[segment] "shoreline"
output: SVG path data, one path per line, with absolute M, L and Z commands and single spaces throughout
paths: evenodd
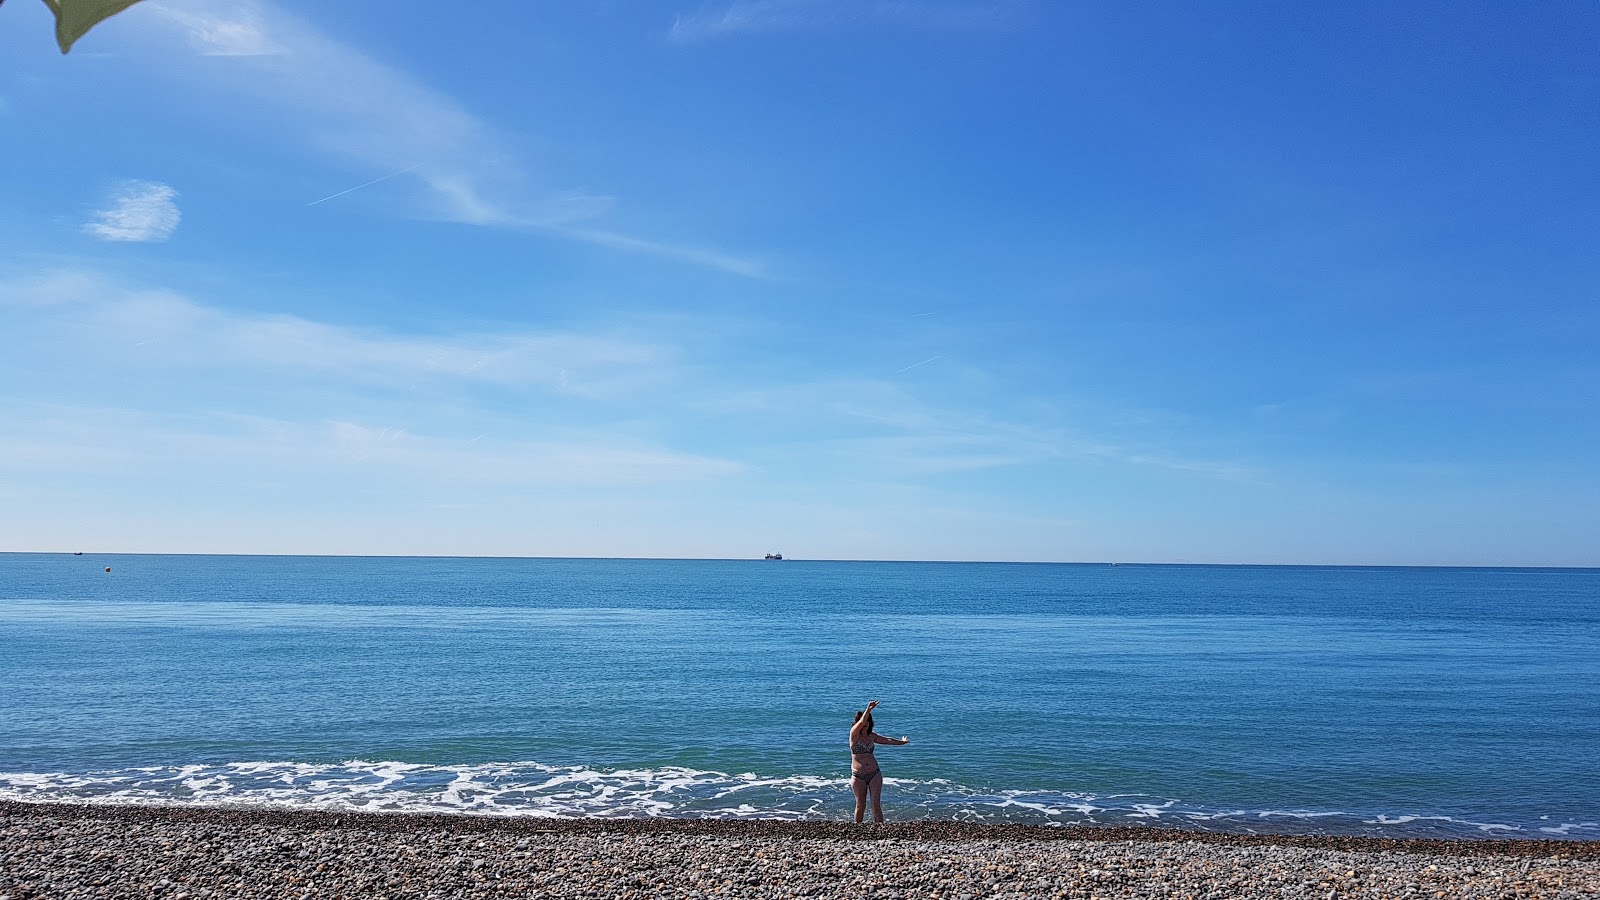
M 0 801 L 0 900 L 70 897 L 158 897 L 174 900 L 286 897 L 562 897 L 733 896 L 754 898 L 846 895 L 984 897 L 1299 897 L 1362 896 L 1574 898 L 1600 896 L 1600 841 L 1348 837 L 1239 834 L 1128 827 L 983 825 L 924 821 L 874 826 L 790 820 L 578 819 L 331 811 L 251 807 L 64 804 Z
M 203 825 L 270 826 L 309 830 L 356 829 L 389 834 L 436 828 L 459 834 L 678 835 L 735 838 L 774 838 L 831 840 L 903 840 L 969 842 L 1136 841 L 1150 843 L 1186 842 L 1240 846 L 1278 846 L 1363 852 L 1397 852 L 1451 856 L 1496 855 L 1600 860 L 1600 841 L 1556 838 L 1403 838 L 1366 835 L 1251 833 L 1191 830 L 1175 827 L 997 824 L 920 820 L 861 826 L 842 821 L 763 819 L 562 817 L 326 810 L 247 804 L 192 805 L 119 803 L 113 804 L 0 800 L 0 819 L 36 817 L 69 821 L 94 820 Z

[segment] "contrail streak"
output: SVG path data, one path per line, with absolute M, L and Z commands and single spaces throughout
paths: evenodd
M 420 163 L 339 192 L 320 199 L 307 204 L 307 206 L 314 206 L 324 202 L 403 174 L 420 167 Z
M 899 374 L 909 370 L 941 358 L 943 354 L 940 354 L 917 363 L 907 366 L 895 372 L 894 374 Z

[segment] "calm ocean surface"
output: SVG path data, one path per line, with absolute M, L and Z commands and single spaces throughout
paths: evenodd
M 0 799 L 253 804 L 542 816 L 849 818 L 847 734 L 851 711 L 879 697 L 879 732 L 912 737 L 910 746 L 880 748 L 889 818 L 1147 825 L 1239 831 L 1600 839 L 1600 570 L 1158 566 L 1106 565 L 0 554 Z

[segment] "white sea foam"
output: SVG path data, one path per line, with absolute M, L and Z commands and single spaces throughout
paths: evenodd
M 448 767 L 397 762 L 356 760 L 335 764 L 253 761 L 211 766 L 146 767 L 85 773 L 0 773 L 0 799 L 97 803 L 232 804 L 404 812 L 466 812 L 496 815 L 545 816 L 763 816 L 781 818 L 822 817 L 816 794 L 844 792 L 843 780 L 801 776 L 774 778 L 745 773 L 735 775 L 677 767 L 601 771 L 587 767 L 554 767 L 532 762 Z
M 1170 810 L 1175 805 L 1175 801 L 1168 801 L 1161 804 L 1155 804 L 1146 802 L 1133 804 L 1133 812 L 1128 813 L 1129 818 L 1139 818 L 1160 819 L 1163 813 Z
M 775 776 L 746 772 L 732 774 L 684 767 L 606 769 L 521 762 L 444 766 L 387 760 L 326 763 L 257 760 L 213 765 L 156 766 L 78 773 L 0 772 L 0 800 L 118 804 L 246 805 L 377 812 L 464 813 L 494 816 L 839 820 L 849 818 L 854 803 L 846 779 L 805 774 Z M 1229 831 L 1365 833 L 1405 836 L 1519 833 L 1516 826 L 1449 816 L 1405 813 L 1366 815 L 1334 810 L 1211 808 L 1170 798 L 1131 794 L 1100 795 L 1055 791 L 985 791 L 943 779 L 889 779 L 885 800 L 892 818 L 1056 825 L 1136 824 Z M 1581 821 L 1538 828 L 1542 836 L 1600 839 L 1600 822 Z
M 1541 826 L 1538 830 L 1543 833 L 1564 837 L 1574 836 L 1575 831 L 1585 833 L 1589 836 L 1600 834 L 1600 821 L 1589 821 L 1578 823 L 1564 823 L 1558 826 Z
M 1519 826 L 1495 823 L 1484 823 L 1448 816 L 1403 815 L 1389 816 L 1381 814 L 1365 821 L 1365 824 L 1384 826 L 1400 826 L 1418 822 L 1441 823 L 1457 829 L 1473 829 L 1483 832 L 1519 832 L 1525 830 Z

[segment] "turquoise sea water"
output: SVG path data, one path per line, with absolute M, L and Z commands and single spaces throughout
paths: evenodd
M 1600 838 L 1600 570 L 1158 566 L 1110 565 L 0 554 L 0 799 L 236 803 L 522 815 L 849 818 L 847 733 L 852 710 L 877 697 L 879 732 L 912 737 L 910 746 L 880 748 L 888 816 L 1013 822 L 1134 824 L 1242 831 Z

